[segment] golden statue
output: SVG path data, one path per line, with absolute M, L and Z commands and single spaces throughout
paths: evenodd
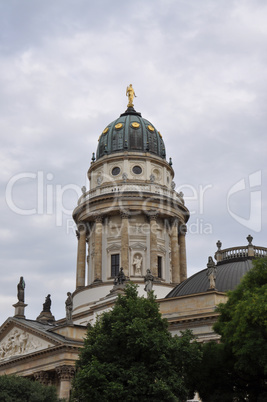
M 128 96 L 129 103 L 128 103 L 127 107 L 133 107 L 134 105 L 133 106 L 133 101 L 134 97 L 136 97 L 134 90 L 132 86 L 132 84 L 131 84 L 127 87 L 126 92 L 126 96 Z

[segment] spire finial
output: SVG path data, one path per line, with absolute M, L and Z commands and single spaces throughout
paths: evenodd
M 128 101 L 129 101 L 127 106 L 128 108 L 131 107 L 133 108 L 134 107 L 133 100 L 135 96 L 136 98 L 135 92 L 132 86 L 132 84 L 131 84 L 127 87 L 126 92 L 126 96 L 128 96 Z

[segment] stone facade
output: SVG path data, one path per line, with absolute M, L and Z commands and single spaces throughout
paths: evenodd
M 205 275 L 204 288 L 200 291 L 165 297 L 170 291 L 175 291 L 181 282 L 185 283 L 187 278 L 186 245 L 186 224 L 189 218 L 189 212 L 184 203 L 183 194 L 175 192 L 174 173 L 171 161 L 167 162 L 164 141 L 156 128 L 131 107 L 116 120 L 106 127 L 100 137 L 96 160 L 94 154 L 88 172 L 90 187 L 88 191 L 84 188 L 73 213 L 73 218 L 77 225 L 77 243 L 76 288 L 72 295 L 73 306 L 71 323 L 63 319 L 56 322 L 50 312 L 42 312 L 36 321 L 25 319 L 24 309 L 27 305 L 22 300 L 15 304 L 15 316 L 7 320 L 0 328 L 0 374 L 15 374 L 32 378 L 46 385 L 53 384 L 57 387 L 59 396 L 68 400 L 71 384 L 80 347 L 82 347 L 87 325 L 95 323 L 97 316 L 112 308 L 118 295 L 123 292 L 123 285 L 114 286 L 114 280 L 122 266 L 126 279 L 139 285 L 139 295 L 145 296 L 144 277 L 149 268 L 154 278 L 153 289 L 157 297 L 162 315 L 168 320 L 171 333 L 179 335 L 183 329 L 190 328 L 202 343 L 210 339 L 219 340 L 212 330 L 212 326 L 217 317 L 216 306 L 227 299 L 225 292 L 214 288 L 208 291 L 208 280 Z M 219 265 L 231 254 L 230 249 L 222 250 L 219 241 L 216 256 Z M 250 235 L 247 256 L 266 255 L 267 249 L 259 248 L 254 253 Z

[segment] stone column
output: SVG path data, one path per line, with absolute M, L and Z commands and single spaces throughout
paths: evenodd
M 150 269 L 153 276 L 156 277 L 158 276 L 157 267 L 157 230 L 156 213 L 150 215 Z
M 185 238 L 187 230 L 187 228 L 186 224 L 182 224 L 179 228 L 179 234 L 178 241 L 180 248 L 180 270 L 181 274 L 180 277 L 181 281 L 185 280 L 187 277 L 187 270 L 186 251 L 186 245 Z
M 84 226 L 85 225 L 80 225 L 78 229 L 76 232 L 78 239 L 78 247 L 77 260 L 76 281 L 76 289 L 80 288 L 85 286 L 85 279 L 86 259 L 86 230 Z
M 60 380 L 59 398 L 66 399 L 64 400 L 68 401 L 70 396 L 71 382 L 75 372 L 75 366 L 64 365 L 56 368 L 56 372 Z
M 95 238 L 94 263 L 94 280 L 95 282 L 100 281 L 102 281 L 102 216 L 98 216 L 95 220 L 95 233 L 94 240 Z
M 128 222 L 129 215 L 126 213 L 121 213 L 121 267 L 123 267 L 123 270 L 126 277 L 129 277 L 130 274 L 129 269 L 129 220 Z
M 178 234 L 178 220 L 176 219 L 172 221 L 171 234 L 171 253 L 172 273 L 172 282 L 175 283 L 179 283 L 181 282 L 180 273 L 180 260 L 179 255 Z

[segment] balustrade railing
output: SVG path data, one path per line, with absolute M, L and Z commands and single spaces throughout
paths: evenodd
M 217 261 L 218 262 L 235 259 L 242 258 L 255 257 L 253 258 L 267 257 L 267 248 L 255 246 L 251 244 L 247 246 L 241 246 L 224 249 L 220 249 L 215 253 L 215 257 Z
M 159 185 L 153 184 L 138 184 L 124 183 L 116 185 L 102 187 L 100 186 L 86 192 L 80 197 L 78 201 L 78 205 L 87 201 L 97 196 L 104 194 L 111 194 L 113 193 L 122 194 L 125 192 L 129 192 L 134 191 L 142 195 L 142 193 L 152 193 L 166 196 L 176 200 L 182 204 L 185 204 L 182 196 L 173 190 L 170 190 L 165 187 Z

